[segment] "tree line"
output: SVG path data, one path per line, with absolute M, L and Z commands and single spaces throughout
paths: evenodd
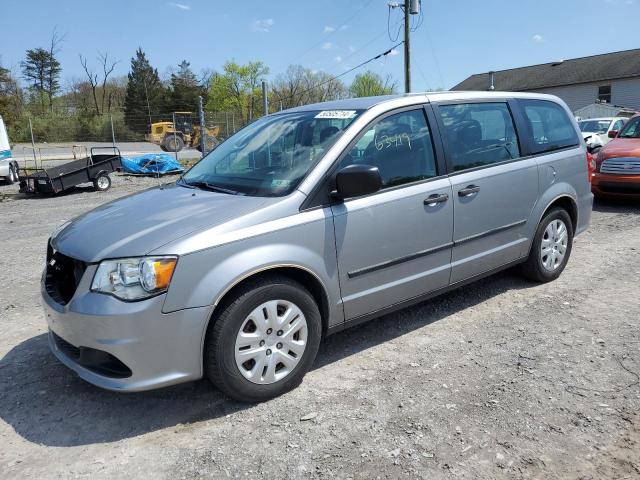
M 271 72 L 265 63 L 258 60 L 240 64 L 232 60 L 226 62 L 220 72 L 205 69 L 197 76 L 187 60 L 183 60 L 163 79 L 140 47 L 131 58 L 129 73 L 123 77 L 114 75 L 118 61 L 106 53 L 98 52 L 94 60 L 79 54 L 79 61 L 84 77 L 62 80 L 62 67 L 57 57 L 65 37 L 54 31 L 49 46 L 27 49 L 18 74 L 0 65 L 0 113 L 8 127 L 12 142 L 30 142 L 29 118 L 37 141 L 110 141 L 112 120 L 117 141 L 141 140 L 155 121 L 170 121 L 173 112 L 196 112 L 199 96 L 203 96 L 205 112 L 222 112 L 233 115 L 235 124 L 240 127 L 263 114 L 261 83 Z M 300 65 L 290 65 L 285 71 L 274 76 L 270 82 L 268 95 L 270 112 L 301 105 L 343 98 L 389 94 L 396 92 L 398 86 L 391 76 L 384 78 L 370 70 L 357 74 L 350 85 L 326 72 L 313 70 Z

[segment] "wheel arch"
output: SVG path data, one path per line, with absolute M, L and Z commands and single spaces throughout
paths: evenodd
M 577 227 L 578 217 L 578 210 L 577 203 L 571 195 L 567 194 L 564 194 L 557 196 L 552 200 L 551 200 L 543 211 L 538 221 L 538 224 L 551 209 L 555 207 L 559 207 L 564 209 L 569 215 L 571 219 L 573 230 L 575 232 Z
M 299 283 L 308 290 L 316 302 L 320 311 L 322 323 L 322 333 L 324 337 L 328 329 L 330 312 L 328 291 L 319 276 L 314 272 L 308 268 L 295 264 L 282 264 L 262 267 L 258 269 L 248 272 L 232 281 L 227 287 L 215 300 L 204 330 L 203 341 L 203 345 L 206 333 L 212 324 L 216 314 L 233 298 L 235 293 L 248 283 L 267 278 L 277 276 L 284 276 L 293 280 Z

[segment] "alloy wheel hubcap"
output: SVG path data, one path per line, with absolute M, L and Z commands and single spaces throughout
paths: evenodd
M 300 361 L 306 348 L 308 332 L 306 319 L 300 308 L 292 302 L 284 300 L 272 300 L 262 304 L 253 310 L 245 319 L 238 332 L 234 349 L 236 365 L 243 376 L 254 384 L 271 384 L 283 379 L 291 373 Z
M 99 178 L 98 179 L 98 184 L 99 188 L 104 189 L 108 186 L 108 179 L 107 181 L 106 177 L 101 177 Z
M 562 265 L 565 257 L 568 243 L 568 233 L 566 225 L 562 220 L 556 219 L 551 222 L 546 228 L 542 238 L 540 252 L 542 263 L 546 270 L 553 271 Z

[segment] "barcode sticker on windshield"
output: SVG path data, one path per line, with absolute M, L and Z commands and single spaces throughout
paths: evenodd
M 327 111 L 322 111 L 315 116 L 315 118 L 334 119 L 348 119 L 353 117 L 357 112 L 353 110 L 329 110 Z

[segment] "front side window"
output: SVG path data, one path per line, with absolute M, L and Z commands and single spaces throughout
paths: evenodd
M 456 171 L 479 167 L 518 158 L 520 154 L 519 144 L 514 125 L 507 103 L 470 103 L 466 104 L 440 105 L 438 108 L 451 152 L 452 169 Z
M 598 91 L 598 101 L 604 103 L 611 103 L 611 85 L 602 85 L 604 86 L 599 86 Z
M 363 164 L 378 167 L 381 176 L 383 188 L 391 187 L 431 178 L 436 176 L 436 164 L 431 134 L 423 109 L 418 109 L 399 113 L 388 116 L 376 122 L 367 128 L 350 152 L 341 161 L 339 168 L 354 164 Z
M 533 141 L 532 149 L 532 153 L 542 153 L 579 145 L 580 141 L 577 135 L 572 122 L 564 109 L 559 105 L 554 102 L 543 100 L 519 100 L 520 104 L 522 105 L 526 120 L 528 121 Z
M 180 185 L 228 193 L 256 196 L 282 196 L 291 193 L 334 143 L 341 133 L 361 112 L 354 110 L 333 110 L 331 111 L 307 111 L 276 114 L 261 118 L 233 135 L 205 157 L 185 174 L 180 181 Z
M 618 138 L 640 138 L 640 116 L 637 116 L 628 121 L 628 123 L 623 127 L 618 136 Z

